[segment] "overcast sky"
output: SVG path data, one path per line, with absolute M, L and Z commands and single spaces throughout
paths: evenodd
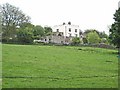
M 109 31 L 108 26 L 112 24 L 114 22 L 113 17 L 113 15 L 118 8 L 118 4 L 119 0 L 0 0 L 0 4 L 8 3 L 20 8 L 25 14 L 31 17 L 31 19 L 32 23 L 36 25 L 40 25 L 44 27 L 45 25 L 53 27 L 54 25 L 58 25 L 64 23 L 62 22 L 68 23 L 66 22 L 71 21 L 71 23 L 75 25 L 79 25 L 82 31 L 86 30 L 87 29 L 95 29 L 99 31 L 104 31 L 108 34 Z

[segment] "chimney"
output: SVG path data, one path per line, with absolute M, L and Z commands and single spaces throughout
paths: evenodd
M 71 25 L 71 22 L 69 20 L 68 25 Z
M 65 25 L 65 22 L 63 22 L 63 25 Z

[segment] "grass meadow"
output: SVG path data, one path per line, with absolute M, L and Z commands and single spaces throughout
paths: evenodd
M 118 51 L 114 50 L 104 49 L 99 48 L 85 47 L 65 46 L 49 46 L 29 45 L 21 45 L 7 44 L 3 44 L 2 47 L 2 70 L 3 82 L 2 87 L 5 88 L 117 88 L 118 86 L 118 63 L 117 54 L 114 54 Z

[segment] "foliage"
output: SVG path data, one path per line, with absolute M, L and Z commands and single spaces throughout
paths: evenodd
M 87 38 L 83 37 L 83 43 L 85 44 L 89 43 L 88 42 Z
M 7 3 L 5 4 L 3 4 L 2 7 L 2 12 L 1 10 L 2 14 L 2 37 L 3 35 L 2 40 L 4 42 L 11 43 L 9 42 L 25 43 L 32 43 L 33 41 L 33 39 L 38 39 L 43 36 L 44 36 L 45 32 L 44 28 L 43 27 L 39 25 L 35 26 L 34 25 L 30 23 L 30 17 L 25 15 L 21 10 L 18 10 L 20 9 L 16 7 Z
M 96 32 L 98 35 L 99 33 L 100 32 L 94 29 L 88 29 L 86 30 L 85 30 L 84 34 L 86 34 L 86 35 L 91 32 Z
M 4 71 L 2 74 L 3 80 L 2 87 L 5 88 L 117 88 L 118 86 L 118 61 L 116 57 L 116 54 L 112 54 L 118 52 L 115 50 L 104 49 L 96 48 L 85 47 L 63 46 L 50 46 L 30 45 L 13 45 L 3 44 L 2 49 L 2 62 L 2 70 Z
M 109 44 L 109 38 L 107 34 L 105 34 L 104 30 L 103 32 L 99 32 L 99 36 L 101 39 L 101 43 L 104 43 Z
M 18 31 L 17 35 L 18 41 L 20 41 L 22 43 L 32 43 L 34 39 L 40 39 L 40 37 L 44 36 L 45 33 L 43 32 L 45 31 L 43 27 L 39 25 L 34 26 L 33 24 L 29 23 L 23 23 L 20 27 L 19 29 L 18 27 Z
M 100 38 L 98 34 L 95 32 L 89 32 L 87 35 L 87 37 L 88 43 L 92 44 L 96 44 L 100 42 Z
M 18 40 L 19 42 L 24 44 L 27 43 L 32 43 L 33 41 L 32 35 L 33 36 L 32 32 L 30 32 L 26 27 L 26 29 L 18 31 L 18 35 L 16 36 L 18 36 Z
M 22 24 L 18 30 L 17 35 L 18 41 L 21 43 L 32 43 L 33 41 L 33 36 L 34 38 L 33 31 L 34 25 L 33 25 L 30 23 L 26 23 Z
M 86 35 L 91 32 L 96 32 L 99 36 L 101 38 L 108 38 L 108 37 L 107 33 L 106 35 L 104 31 L 102 32 L 97 31 L 99 30 L 92 29 L 89 29 L 85 30 L 84 34 L 86 34 Z
M 7 3 L 2 5 L 2 11 L 1 9 L 2 15 L 2 34 L 4 35 L 2 35 L 4 39 L 8 42 L 10 39 L 10 38 L 13 39 L 17 37 L 15 37 L 16 35 L 16 28 L 18 27 L 23 23 L 28 22 L 26 23 L 30 22 L 30 17 L 25 15 L 21 10 L 18 10 L 20 9 L 16 7 Z
M 118 47 L 120 48 L 120 8 L 117 10 L 116 11 L 114 15 L 114 19 L 115 21 L 111 26 L 110 31 L 109 29 L 110 33 L 109 38 L 110 38 L 112 43 Z
M 98 34 L 100 38 L 106 38 L 107 40 L 108 36 L 109 35 L 105 34 L 104 30 L 103 32 L 99 32 L 99 34 Z
M 80 38 L 76 37 L 75 37 L 73 38 L 72 39 L 72 45 L 76 45 L 80 44 Z
M 46 27 L 48 26 L 44 27 L 45 33 L 45 35 L 51 35 L 52 33 L 52 28 L 50 27 Z
M 33 35 L 34 33 L 34 36 L 38 38 L 38 39 L 43 36 L 45 35 L 45 31 L 43 27 L 39 25 L 36 25 L 34 28 Z
M 105 38 L 101 38 L 101 43 L 104 43 L 108 44 L 108 40 Z

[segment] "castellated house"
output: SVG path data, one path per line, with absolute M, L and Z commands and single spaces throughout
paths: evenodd
M 77 37 L 81 39 L 79 40 L 82 40 L 82 36 L 83 37 L 81 33 L 81 31 L 79 25 L 72 25 L 71 22 L 66 23 L 68 24 L 64 23 L 60 25 L 56 25 L 53 27 L 52 28 L 52 34 L 48 36 L 46 36 L 42 38 L 41 38 L 40 42 L 48 43 L 63 44 L 68 44 L 72 43 L 72 39 L 73 37 Z

